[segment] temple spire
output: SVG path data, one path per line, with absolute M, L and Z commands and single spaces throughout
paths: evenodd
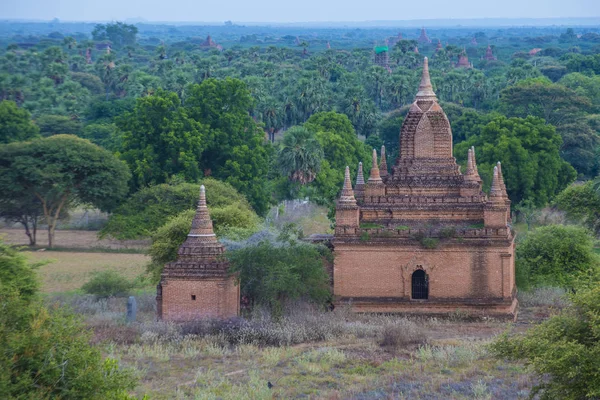
M 370 176 L 368 180 L 369 185 L 370 184 L 377 183 L 382 183 L 382 180 L 380 176 L 380 173 L 377 160 L 377 153 L 375 149 L 373 149 L 372 158 L 372 167 L 370 172 Z
M 342 191 L 339 200 L 339 204 L 349 204 L 356 205 L 356 200 L 354 196 L 354 192 L 352 188 L 350 175 L 350 171 L 348 166 L 346 166 L 345 173 L 344 183 Z
M 433 90 L 430 78 L 429 70 L 428 65 L 428 59 L 426 56 L 424 59 L 422 75 L 421 81 L 419 86 L 419 90 L 416 96 L 416 100 L 437 100 L 436 96 Z
M 381 157 L 380 166 L 380 175 L 382 178 L 387 176 L 388 174 L 388 170 L 387 166 L 386 155 L 385 146 L 383 145 L 382 144 L 380 156 Z
M 360 163 L 359 161 L 357 178 L 356 182 L 356 186 L 365 184 L 363 170 L 363 165 L 361 161 Z
M 490 200 L 493 202 L 503 202 L 502 187 L 501 189 L 500 183 L 498 167 L 496 166 L 495 165 L 493 172 L 493 178 L 490 193 Z
M 209 213 L 206 201 L 205 187 L 201 184 L 200 191 L 200 197 L 195 216 L 192 222 L 192 226 L 187 238 L 201 238 L 207 240 L 213 239 L 216 240 L 211 219 Z
M 508 197 L 507 194 L 506 186 L 504 181 L 501 166 L 501 162 L 499 161 L 498 160 L 497 164 L 499 180 L 499 184 L 501 188 L 503 196 L 503 197 L 507 198 Z

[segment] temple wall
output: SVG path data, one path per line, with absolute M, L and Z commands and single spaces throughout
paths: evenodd
M 424 249 L 419 246 L 387 246 L 352 244 L 335 244 L 334 277 L 334 295 L 343 298 L 393 298 L 411 300 L 411 285 L 412 273 L 418 269 L 423 269 L 429 277 L 429 301 L 444 300 L 466 301 L 511 299 L 515 285 L 514 280 L 514 249 L 512 243 L 507 242 L 505 246 L 494 247 L 471 245 L 441 245 L 436 249 Z
M 162 286 L 162 302 L 161 307 L 162 319 L 175 321 L 192 320 L 200 318 L 231 318 L 239 315 L 240 286 L 236 284 L 234 276 L 220 279 L 184 280 L 178 280 L 172 279 L 161 282 Z M 191 297 L 195 295 L 195 300 Z

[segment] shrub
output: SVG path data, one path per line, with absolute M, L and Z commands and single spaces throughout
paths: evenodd
M 522 289 L 531 286 L 555 286 L 572 288 L 577 280 L 588 274 L 595 275 L 598 269 L 598 259 L 594 252 L 594 243 L 593 239 L 585 228 L 575 226 L 549 225 L 530 232 L 517 246 L 516 266 L 517 270 L 517 283 Z
M 530 395 L 540 394 L 542 399 L 591 399 L 600 397 L 600 336 L 600 285 L 591 289 L 580 291 L 571 297 L 573 304 L 555 316 L 527 331 L 524 335 L 516 336 L 506 333 L 500 336 L 489 348 L 496 357 L 525 361 L 540 377 L 539 384 Z
M 321 245 L 314 245 L 302 243 L 288 244 L 263 241 L 256 245 L 246 247 L 228 253 L 228 257 L 231 263 L 231 271 L 239 274 L 242 296 L 246 296 L 251 302 L 270 306 L 273 311 L 279 312 L 284 302 L 304 297 L 318 304 L 325 304 L 330 298 L 329 277 L 324 266 L 326 261 L 332 262 L 330 250 Z
M 133 239 L 150 236 L 160 227 L 166 224 L 170 219 L 175 217 L 187 210 L 195 210 L 199 197 L 199 185 L 188 183 L 174 183 L 157 185 L 141 189 L 134 194 L 111 215 L 106 225 L 100 233 L 101 237 L 111 236 L 120 239 Z M 224 226 L 247 228 L 255 226 L 258 222 L 258 218 L 244 197 L 229 184 L 210 178 L 205 178 L 201 182 L 206 188 L 207 204 L 213 218 L 213 222 L 216 230 Z M 215 209 L 226 209 L 220 212 Z
M 0 243 L 0 353 L 0 398 L 39 399 L 59 398 L 70 399 L 131 399 L 127 392 L 135 387 L 136 381 L 131 370 L 121 369 L 115 359 L 104 358 L 98 349 L 90 345 L 91 334 L 73 314 L 56 306 L 47 308 L 43 306 L 38 296 L 34 274 L 22 255 Z
M 401 319 L 393 323 L 389 323 L 384 325 L 379 343 L 382 346 L 397 348 L 411 344 L 424 344 L 427 340 L 424 330 L 414 322 L 407 319 Z
M 134 283 L 112 269 L 99 272 L 95 272 L 91 279 L 82 286 L 83 293 L 91 294 L 101 298 L 117 296 L 125 296 L 134 287 Z
M 39 288 L 39 284 L 36 275 L 35 269 L 36 265 L 28 265 L 26 257 L 16 250 L 0 241 L 0 287 L 13 291 L 22 298 L 26 300 L 32 298 Z

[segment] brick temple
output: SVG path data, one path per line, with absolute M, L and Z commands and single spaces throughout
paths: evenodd
M 225 250 L 223 245 L 218 241 L 215 235 L 206 202 L 205 188 L 201 185 L 199 203 L 193 220 L 191 229 L 185 241 L 178 250 L 177 260 L 166 265 L 161 276 L 161 280 L 157 288 L 157 299 L 158 317 L 165 320 L 182 321 L 203 318 L 228 318 L 238 316 L 240 307 L 240 289 L 236 282 L 236 278 L 228 273 L 229 264 L 222 256 Z
M 334 292 L 336 304 L 350 304 L 353 310 L 363 312 L 397 312 L 419 314 L 446 314 L 460 311 L 472 314 L 516 318 L 517 308 L 514 259 L 514 236 L 509 226 L 510 207 L 500 163 L 495 166 L 490 195 L 483 193 L 473 147 L 469 150 L 466 171 L 462 174 L 452 152 L 452 133 L 448 118 L 439 104 L 430 81 L 427 58 L 425 58 L 419 90 L 401 128 L 399 157 L 389 172 L 383 148 L 381 154 L 381 164 L 377 163 L 377 152 L 373 151 L 372 167 L 366 184 L 360 163 L 355 190 L 351 186 L 349 168 L 346 169 L 344 185 L 336 206 L 336 225 L 334 239 Z

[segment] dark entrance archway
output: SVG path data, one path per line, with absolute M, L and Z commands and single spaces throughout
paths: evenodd
M 416 270 L 412 275 L 412 299 L 428 299 L 428 281 L 427 276 L 424 270 Z

